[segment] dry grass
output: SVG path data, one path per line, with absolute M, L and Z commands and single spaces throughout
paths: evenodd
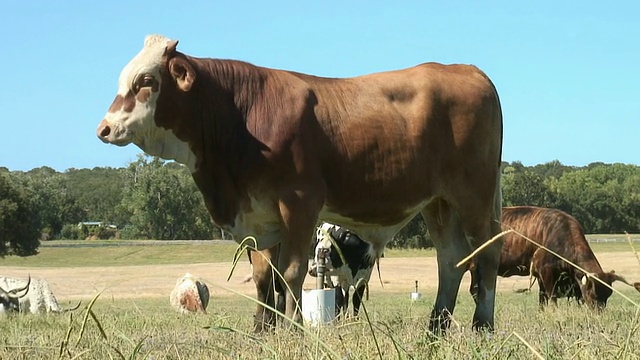
M 637 340 L 640 327 L 640 310 L 617 294 L 613 295 L 606 310 L 599 314 L 572 303 L 560 300 L 559 307 L 538 311 L 537 293 L 517 294 L 504 289 L 498 293 L 496 309 L 496 331 L 492 334 L 472 332 L 469 327 L 475 305 L 462 286 L 452 328 L 444 338 L 433 336 L 426 331 L 428 318 L 435 295 L 432 285 L 423 290 L 423 300 L 415 302 L 409 300 L 410 287 L 392 287 L 407 278 L 406 263 L 428 265 L 435 259 L 418 257 L 407 262 L 407 257 L 392 262 L 393 254 L 382 264 L 383 278 L 389 283 L 386 287 L 372 290 L 371 299 L 365 303 L 369 320 L 339 322 L 332 326 L 303 331 L 280 328 L 271 333 L 256 336 L 250 333 L 252 326 L 253 301 L 242 294 L 216 297 L 212 299 L 208 315 L 185 316 L 175 313 L 170 307 L 166 297 L 118 298 L 102 295 L 92 305 L 88 304 L 71 315 L 30 315 L 10 316 L 0 320 L 0 359 L 332 359 L 530 359 L 534 358 L 557 359 L 640 359 L 640 344 Z M 622 289 L 625 296 L 638 300 L 639 294 L 631 289 Z M 162 247 L 165 251 L 175 254 L 175 247 Z M 612 256 L 617 267 L 621 255 Z M 143 250 L 138 259 L 146 262 Z M 88 275 L 93 268 L 88 268 L 82 272 Z M 627 243 L 627 255 L 633 257 Z M 161 266 L 154 265 L 155 272 Z M 221 280 L 217 285 L 225 285 Z
M 572 303 L 561 302 L 558 307 L 541 312 L 537 309 L 537 296 L 507 293 L 499 295 L 496 317 L 498 329 L 493 335 L 473 333 L 466 325 L 473 311 L 473 305 L 469 295 L 462 295 L 456 310 L 456 322 L 447 336 L 440 338 L 429 335 L 425 330 L 434 293 L 425 294 L 425 301 L 411 302 L 406 294 L 388 294 L 372 298 L 365 304 L 371 320 L 370 325 L 363 320 L 343 322 L 306 333 L 299 330 L 278 329 L 272 333 L 256 336 L 250 333 L 253 303 L 242 297 L 227 297 L 216 300 L 209 309 L 209 315 L 181 316 L 171 310 L 166 300 L 115 300 L 98 298 L 91 310 L 95 317 L 87 313 L 87 308 L 73 315 L 13 316 L 0 321 L 0 359 L 108 359 L 112 358 L 139 359 L 331 359 L 335 358 L 348 359 L 530 359 L 535 357 L 534 351 L 547 359 L 637 359 L 640 349 L 637 339 L 640 326 L 640 312 L 614 295 L 605 313 L 597 314 Z M 381 351 L 376 350 L 374 334 Z

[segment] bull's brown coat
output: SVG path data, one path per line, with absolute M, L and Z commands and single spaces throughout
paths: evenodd
M 262 253 L 274 261 L 293 292 L 286 294 L 286 315 L 299 320 L 296 306 L 307 269 L 307 253 L 318 218 L 350 228 L 372 243 L 379 253 L 394 234 L 419 212 L 425 217 L 438 252 L 440 282 L 431 325 L 434 330 L 446 327 L 453 311 L 463 270 L 455 268 L 455 263 L 499 231 L 500 203 L 499 171 L 502 140 L 502 118 L 498 94 L 488 77 L 474 66 L 427 63 L 407 69 L 344 79 L 331 79 L 255 66 L 244 62 L 195 58 L 176 51 L 177 42 L 158 36 L 147 38 L 145 47 L 122 71 L 118 97 L 135 99 L 136 108 L 128 112 L 113 105 L 98 129 L 98 135 L 103 141 L 123 146 L 132 142 L 151 154 L 188 164 L 215 223 L 234 233 L 239 240 L 248 235 L 255 235 Z M 499 242 L 479 255 L 477 272 L 481 286 L 473 325 L 493 327 L 494 292 L 500 246 Z M 271 274 L 262 260 L 253 263 L 259 299 L 272 305 Z M 272 312 L 258 307 L 257 326 L 273 321 Z M 143 82 L 159 81 L 158 91 Z M 151 95 L 137 93 L 151 89 Z

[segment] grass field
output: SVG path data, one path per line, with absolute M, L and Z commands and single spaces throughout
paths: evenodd
M 253 303 L 247 295 L 213 296 L 206 315 L 179 315 L 170 308 L 166 297 L 130 298 L 98 297 L 90 312 L 87 300 L 79 310 L 69 314 L 24 315 L 0 318 L 0 359 L 446 359 L 640 359 L 640 308 L 614 293 L 605 312 L 598 314 L 568 301 L 560 301 L 558 307 L 538 311 L 536 292 L 520 294 L 507 290 L 498 292 L 496 311 L 496 331 L 492 334 L 478 334 L 469 329 L 473 311 L 473 302 L 465 289 L 461 290 L 451 331 L 444 337 L 434 337 L 425 331 L 435 292 L 432 288 L 424 288 L 422 301 L 409 301 L 408 292 L 391 290 L 396 279 L 406 277 L 402 270 L 394 271 L 391 266 L 384 268 L 383 277 L 391 283 L 384 291 L 376 289 L 365 303 L 367 316 L 318 329 L 295 330 L 279 329 L 272 333 L 256 336 L 251 334 Z M 77 247 L 42 247 L 39 255 L 23 259 L 10 257 L 0 260 L 0 269 L 15 266 L 39 268 L 50 267 L 85 267 L 88 275 L 94 267 L 114 267 L 137 265 L 148 267 L 174 264 L 228 262 L 235 250 L 235 244 L 194 243 L 157 246 Z M 597 255 L 614 260 L 621 258 L 633 261 L 626 270 L 636 281 L 640 276 L 640 266 L 627 243 L 598 243 L 592 245 Z M 428 257 L 432 263 L 433 251 L 387 250 L 385 258 L 398 259 L 385 264 L 423 262 Z M 638 304 L 640 295 L 629 288 L 621 288 L 624 294 Z
M 596 314 L 574 304 L 563 302 L 557 307 L 538 312 L 535 296 L 502 292 L 498 298 L 496 321 L 498 328 L 494 334 L 476 334 L 468 327 L 472 312 L 472 302 L 469 296 L 461 296 L 456 311 L 456 321 L 448 335 L 443 338 L 433 337 L 424 330 L 434 294 L 428 293 L 422 301 L 411 302 L 404 293 L 373 297 L 365 303 L 370 323 L 365 320 L 340 322 L 335 325 L 306 331 L 278 329 L 273 333 L 257 336 L 250 333 L 253 302 L 241 297 L 219 299 L 210 306 L 208 315 L 181 316 L 170 309 L 164 300 L 120 300 L 98 299 L 86 321 L 86 309 L 73 315 L 14 316 L 0 321 L 0 358 L 7 359 L 222 359 L 527 359 L 536 358 L 535 352 L 545 359 L 637 359 L 640 353 L 639 335 L 640 315 L 639 310 L 616 297 L 603 314 Z
M 204 241 L 196 241 L 192 242 L 150 241 L 139 240 L 134 242 L 130 241 L 90 241 L 96 247 L 73 247 L 79 243 L 86 244 L 88 241 L 50 241 L 41 246 L 38 255 L 27 257 L 7 257 L 0 260 L 0 265 L 7 266 L 41 267 L 102 266 L 148 265 L 155 264 L 189 264 L 227 262 L 231 260 L 237 248 L 237 244 L 233 242 L 216 243 Z M 408 258 L 415 257 L 435 256 L 435 250 L 387 249 L 385 253 L 385 257 L 393 258 L 402 257 Z M 623 252 L 630 251 L 630 245 L 626 242 L 603 242 L 590 244 L 594 252 Z M 597 235 L 609 238 L 616 236 L 623 240 L 625 235 Z M 636 251 L 640 251 L 640 242 L 635 242 Z M 634 240 L 640 236 L 634 235 Z M 145 243 L 150 246 L 140 246 Z M 66 244 L 70 247 L 60 247 Z M 117 244 L 119 246 L 105 246 Z

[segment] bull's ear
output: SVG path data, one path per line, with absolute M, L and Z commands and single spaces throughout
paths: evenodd
M 173 57 L 169 62 L 169 71 L 171 75 L 176 82 L 178 86 L 182 91 L 187 92 L 190 90 L 196 78 L 195 72 L 192 66 L 188 62 L 187 60 L 182 57 Z

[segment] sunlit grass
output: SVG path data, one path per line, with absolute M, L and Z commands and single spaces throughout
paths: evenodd
M 237 247 L 237 243 L 231 242 L 222 243 L 202 242 L 185 243 L 181 242 L 176 244 L 143 246 L 133 245 L 87 247 L 74 246 L 66 247 L 56 247 L 44 246 L 39 249 L 39 254 L 27 257 L 22 257 L 11 256 L 0 259 L 0 264 L 4 266 L 49 267 L 57 267 L 112 266 L 170 264 L 230 262 Z
M 345 359 L 379 359 L 369 327 L 362 319 L 345 321 L 313 331 L 313 336 L 302 335 L 300 331 L 278 329 L 272 333 L 255 336 L 251 333 L 254 305 L 250 300 L 239 297 L 226 296 L 212 299 L 207 315 L 180 315 L 171 309 L 167 299 L 115 300 L 99 297 L 92 309 L 97 318 L 87 320 L 82 338 L 78 341 L 84 313 L 78 309 L 71 320 L 68 315 L 28 315 L 7 317 L 0 322 L 0 359 L 58 359 L 61 342 L 70 334 L 62 358 L 67 359 L 75 357 L 86 359 L 128 358 L 179 359 L 312 359 L 328 357 L 318 356 L 316 342 L 320 340 Z M 425 330 L 435 294 L 429 291 L 421 301 L 411 302 L 407 294 L 395 293 L 378 296 L 374 294 L 365 303 L 383 358 L 418 359 L 534 359 L 531 350 L 513 334 L 517 334 L 546 359 L 590 359 L 599 358 L 632 359 L 640 353 L 640 342 L 636 341 L 640 324 L 640 313 L 614 294 L 606 311 L 599 314 L 567 301 L 560 301 L 558 307 L 539 312 L 536 294 L 500 293 L 497 300 L 496 317 L 497 331 L 492 335 L 474 333 L 470 330 L 473 302 L 467 293 L 460 294 L 452 328 L 445 338 L 431 336 Z
M 640 310 L 617 294 L 612 296 L 605 312 L 597 313 L 564 299 L 542 311 L 538 307 L 537 288 L 530 293 L 516 294 L 509 291 L 498 292 L 496 302 L 496 331 L 492 334 L 474 332 L 469 328 L 475 305 L 467 291 L 460 291 L 451 329 L 445 337 L 436 337 L 426 331 L 435 292 L 426 290 L 421 301 L 411 302 L 408 293 L 371 293 L 370 300 L 364 303 L 370 322 L 363 320 L 347 320 L 303 334 L 300 330 L 277 329 L 272 333 L 257 335 L 251 334 L 255 302 L 239 295 L 212 297 L 207 315 L 182 315 L 174 312 L 166 298 L 114 300 L 108 297 L 98 297 L 89 314 L 86 305 L 71 314 L 52 314 L 8 316 L 0 320 L 0 359 L 310 359 L 335 358 L 318 345 L 326 346 L 341 359 L 491 359 L 530 359 L 539 357 L 549 359 L 637 359 L 640 351 Z M 60 248 L 43 246 L 40 255 L 23 259 L 31 261 L 27 266 L 69 266 L 150 265 L 222 261 L 231 262 L 237 244 L 197 243 L 148 246 L 88 247 Z M 390 257 L 435 256 L 432 250 L 391 250 L 384 255 Z M 603 251 L 631 251 L 628 243 L 592 243 L 595 253 Z M 630 288 L 622 292 L 637 301 L 639 294 Z M 3 266 L 21 258 L 10 257 L 2 260 Z

